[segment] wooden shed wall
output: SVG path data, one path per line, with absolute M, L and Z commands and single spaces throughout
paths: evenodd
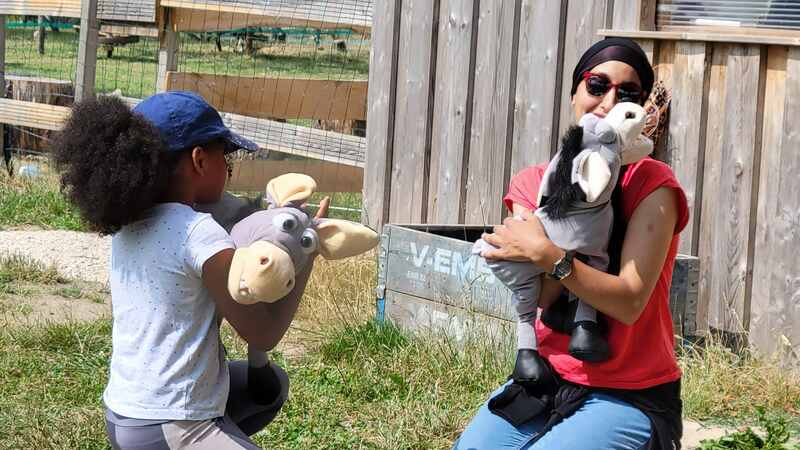
M 639 28 L 641 18 L 653 13 L 640 0 L 573 0 L 550 1 L 396 0 L 377 3 L 374 17 L 364 194 L 365 221 L 378 228 L 382 223 L 495 224 L 505 215 L 500 201 L 511 175 L 529 165 L 547 161 L 555 150 L 559 135 L 573 120 L 569 94 L 572 68 L 583 51 L 603 36 Z M 713 34 L 645 33 L 633 33 L 655 64 L 657 76 L 672 92 L 672 102 L 668 132 L 656 157 L 671 165 L 687 194 L 692 218 L 682 235 L 680 252 L 700 257 L 698 324 L 734 333 L 749 332 L 751 342 L 766 353 L 778 353 L 796 361 L 800 350 L 800 253 L 800 135 L 795 130 L 800 111 L 794 100 L 800 92 L 800 46 L 790 39 L 732 38 Z

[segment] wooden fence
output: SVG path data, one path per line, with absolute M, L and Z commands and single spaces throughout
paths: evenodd
M 398 0 L 376 3 L 374 12 L 364 193 L 365 221 L 376 227 L 384 223 L 497 224 L 505 214 L 500 201 L 511 175 L 528 165 L 548 161 L 563 130 L 573 121 L 569 95 L 572 68 L 583 51 L 603 36 L 628 36 L 638 40 L 656 67 L 657 76 L 673 93 L 668 133 L 655 156 L 671 164 L 690 202 L 691 221 L 682 235 L 681 252 L 700 258 L 698 325 L 735 333 L 749 332 L 750 342 L 764 352 L 797 361 L 800 345 L 800 135 L 795 129 L 800 121 L 800 39 L 800 35 L 709 31 L 654 31 L 655 0 L 554 0 L 550 1 Z
M 95 95 L 98 32 L 140 35 L 159 38 L 156 90 L 187 90 L 197 92 L 222 112 L 226 124 L 264 149 L 309 158 L 310 162 L 270 161 L 269 166 L 259 161 L 245 160 L 236 162 L 229 188 L 233 190 L 262 190 L 269 178 L 290 170 L 300 170 L 315 176 L 321 190 L 335 192 L 356 192 L 361 190 L 366 141 L 363 137 L 288 123 L 287 119 L 343 122 L 362 121 L 366 118 L 367 82 L 356 80 L 347 81 L 224 75 L 208 73 L 182 72 L 178 70 L 179 31 L 206 32 L 256 26 L 273 27 L 300 26 L 324 29 L 345 27 L 368 37 L 371 23 L 372 0 L 278 0 L 267 2 L 260 0 L 163 0 L 158 3 L 154 0 L 9 0 L 0 4 L 0 86 L 4 86 L 5 15 L 48 15 L 81 19 L 74 96 L 76 101 Z M 70 110 L 68 105 L 50 105 L 25 99 L 9 99 L 0 97 L 0 131 L 3 124 L 51 131 L 60 129 Z M 126 98 L 132 106 L 139 100 Z M 29 83 L 39 82 L 30 78 Z

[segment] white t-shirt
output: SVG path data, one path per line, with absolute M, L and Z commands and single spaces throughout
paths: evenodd
M 215 302 L 202 283 L 202 267 L 207 259 L 225 249 L 235 248 L 231 238 L 208 214 L 198 213 L 188 206 L 177 203 L 165 203 L 152 208 L 143 219 L 124 227 L 112 237 L 110 285 L 113 311 L 112 352 L 109 381 L 103 396 L 106 406 L 117 414 L 138 419 L 203 420 L 223 416 L 229 389 L 229 377 L 224 348 L 220 340 L 218 319 Z

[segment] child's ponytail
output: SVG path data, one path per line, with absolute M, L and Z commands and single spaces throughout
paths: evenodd
M 51 144 L 54 161 L 61 172 L 61 185 L 64 193 L 94 230 L 104 234 L 113 234 L 125 225 L 139 218 L 143 211 L 153 206 L 164 194 L 168 186 L 170 175 L 175 165 L 175 155 L 165 151 L 165 145 L 160 137 L 157 129 L 143 118 L 133 114 L 128 106 L 116 97 L 102 97 L 78 103 L 73 106 L 71 115 L 64 127 Z

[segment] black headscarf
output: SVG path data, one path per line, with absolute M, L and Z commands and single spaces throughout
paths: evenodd
M 638 75 L 642 85 L 642 89 L 648 93 L 652 91 L 654 80 L 654 73 L 645 53 L 636 42 L 628 38 L 610 37 L 596 43 L 585 52 L 578 62 L 573 72 L 573 79 L 571 91 L 571 95 L 575 94 L 578 86 L 583 79 L 583 73 L 607 61 L 619 61 L 627 64 L 634 68 Z

